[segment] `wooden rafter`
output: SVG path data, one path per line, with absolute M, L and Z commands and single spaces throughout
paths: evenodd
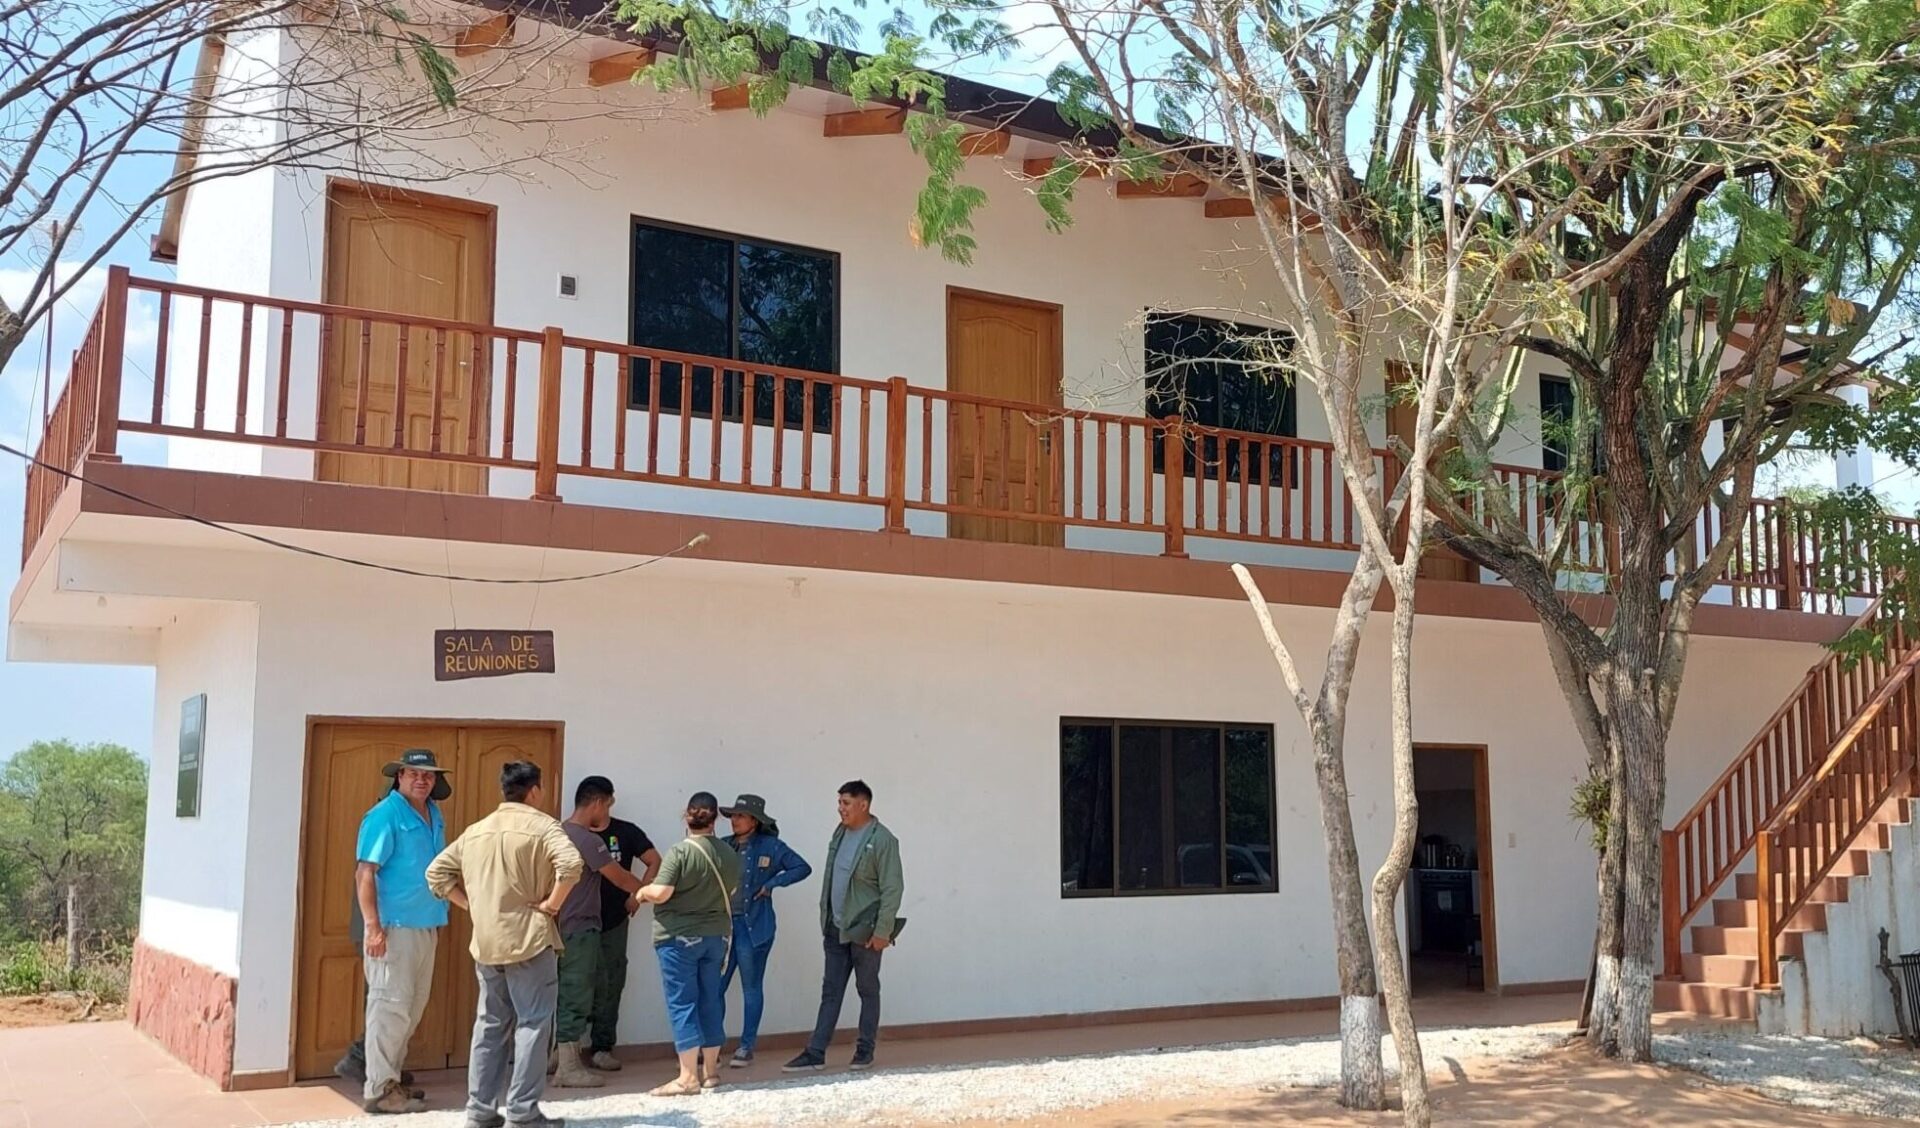
M 1026 158 L 1022 163 L 1023 174 L 1029 177 L 1039 178 L 1049 175 L 1054 167 L 1056 158 L 1050 157 Z M 1080 178 L 1096 178 L 1102 175 L 1098 168 L 1090 164 L 1080 166 Z
M 716 111 L 725 111 L 745 109 L 749 108 L 749 87 L 745 82 L 735 85 L 713 89 L 710 94 L 710 107 Z
M 1205 216 L 1210 219 L 1240 219 L 1254 217 L 1254 201 L 1247 197 L 1227 197 L 1205 200 Z M 1288 213 L 1289 205 L 1284 199 L 1268 198 L 1276 214 L 1283 217 Z M 1320 224 L 1319 217 L 1308 214 L 1302 216 L 1302 227 L 1307 230 L 1316 229 Z
M 588 65 L 588 85 L 595 88 L 621 83 L 630 83 L 635 75 L 655 62 L 655 50 L 643 48 L 619 52 L 594 59 Z
M 1011 141 L 1011 134 L 1004 130 L 990 130 L 967 134 L 961 139 L 960 146 L 962 154 L 969 157 L 978 156 L 1002 156 L 1008 151 Z
M 501 14 L 467 26 L 460 31 L 456 39 L 455 56 L 464 57 L 482 54 L 490 50 L 510 44 L 514 35 L 514 17 L 510 14 Z
M 1162 198 L 1200 198 L 1206 196 L 1209 186 L 1205 180 L 1195 174 L 1182 173 L 1166 178 L 1139 181 L 1121 180 L 1116 184 L 1116 197 L 1123 199 Z
M 903 108 L 883 107 L 830 114 L 824 118 L 823 135 L 829 138 L 871 136 L 899 134 L 904 131 L 907 111 Z

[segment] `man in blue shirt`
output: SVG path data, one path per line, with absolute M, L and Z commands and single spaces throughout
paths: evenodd
M 446 847 L 443 817 L 432 798 L 444 772 L 429 749 L 410 749 L 381 769 L 393 782 L 392 788 L 361 820 L 356 850 L 356 899 L 364 921 L 363 960 L 367 990 L 365 1017 L 366 1075 L 363 1106 L 371 1113 L 407 1113 L 421 1110 L 426 1104 L 401 1082 L 401 1067 L 409 1042 L 429 998 L 439 931 L 449 921 L 446 903 L 433 895 L 425 878 L 426 866 Z

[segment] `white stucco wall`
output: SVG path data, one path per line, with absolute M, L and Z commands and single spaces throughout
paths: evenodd
M 187 604 L 161 629 L 155 685 L 153 751 L 139 932 L 148 943 L 229 975 L 240 974 L 246 836 L 253 809 L 250 787 L 254 775 L 257 614 L 249 604 Z M 199 817 L 175 817 L 181 710 L 186 699 L 204 693 L 208 697 Z
M 70 581 L 86 590 L 122 585 L 259 602 L 259 649 L 247 813 L 215 842 L 227 883 L 244 840 L 245 880 L 238 1070 L 281 1068 L 288 1048 L 305 719 L 311 714 L 561 720 L 566 723 L 565 788 L 585 773 L 607 773 L 621 790 L 620 812 L 670 842 L 678 806 L 694 788 L 766 794 L 790 841 L 818 864 L 840 781 L 861 775 L 877 790 L 876 810 L 903 838 L 912 931 L 887 966 L 887 1021 L 903 1023 L 1333 994 L 1324 862 L 1306 740 L 1243 606 L 1224 601 L 671 562 L 619 579 L 541 591 L 460 588 L 260 553 L 115 545 L 110 553 L 68 547 Z M 1068 900 L 1059 897 L 1057 722 L 1064 716 L 1266 722 L 1276 726 L 1277 895 Z M 1584 764 L 1533 625 L 1432 618 L 1421 625 L 1416 709 L 1419 740 L 1489 745 L 1500 977 L 1507 984 L 1577 979 L 1584 973 L 1591 935 L 1592 853 L 1564 811 Z M 1767 715 L 1817 655 L 1811 646 L 1700 638 L 1675 729 L 1669 814 L 1679 813 Z M 1384 620 L 1364 651 L 1349 734 L 1349 765 L 1364 862 L 1376 864 L 1389 826 Z M 430 631 L 449 625 L 555 629 L 561 674 L 441 684 L 431 681 Z M 771 964 L 768 1031 L 802 1030 L 811 1021 L 819 958 L 810 933 L 816 881 L 780 895 L 786 927 Z M 219 641 L 177 632 L 162 649 L 162 703 L 202 680 Z M 623 1012 L 623 1039 L 655 1042 L 665 1027 L 643 949 Z M 1312 675 L 1330 618 L 1325 610 L 1281 607 L 1276 616 Z M 237 906 L 229 883 L 199 891 L 220 912 Z M 455 567 L 486 569 L 488 550 L 459 546 Z M 163 845 L 151 854 L 156 869 L 176 855 Z M 222 749 L 208 758 L 217 766 L 245 753 Z M 218 690 L 212 733 L 227 726 Z

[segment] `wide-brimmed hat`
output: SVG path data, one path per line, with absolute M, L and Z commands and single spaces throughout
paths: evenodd
M 741 814 L 748 815 L 755 819 L 763 832 L 773 837 L 778 837 L 777 822 L 766 813 L 765 800 L 760 796 L 752 794 L 740 794 L 734 805 L 721 808 L 721 814 L 730 817 Z
M 403 769 L 415 769 L 436 773 L 435 782 L 429 798 L 436 801 L 443 801 L 451 795 L 450 783 L 447 777 L 451 769 L 439 766 L 435 755 L 431 750 L 415 748 L 402 752 L 400 759 L 383 764 L 382 772 L 386 777 L 395 779 Z

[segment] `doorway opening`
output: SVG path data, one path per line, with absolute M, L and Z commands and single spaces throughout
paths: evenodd
M 1492 858 L 1486 750 L 1484 746 L 1416 745 L 1414 751 L 1415 785 L 1420 811 L 1415 853 L 1405 888 L 1410 983 L 1415 996 L 1463 992 L 1498 992 L 1493 905 Z

